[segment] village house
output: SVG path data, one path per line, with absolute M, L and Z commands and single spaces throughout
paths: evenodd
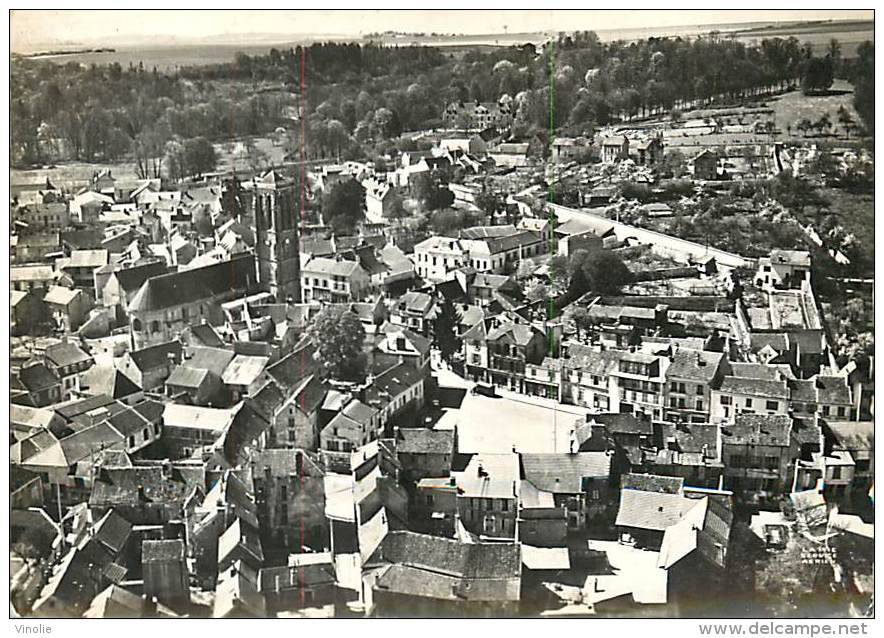
M 46 290 L 56 282 L 56 275 L 51 265 L 22 265 L 22 266 L 10 266 L 10 285 L 13 290 L 38 293 L 41 299 Z
M 791 491 L 793 474 L 791 470 L 799 452 L 797 439 L 792 436 L 792 417 L 784 414 L 747 414 L 737 414 L 732 423 L 723 424 L 720 429 L 722 440 L 722 459 L 725 469 L 726 484 L 729 489 L 751 492 L 776 492 Z
M 51 286 L 43 299 L 47 314 L 53 323 L 53 327 L 58 331 L 67 334 L 75 332 L 86 320 L 92 307 L 91 299 L 83 289 L 72 289 L 61 286 Z
M 724 376 L 719 387 L 711 390 L 710 394 L 711 408 L 710 417 L 712 421 L 719 422 L 732 419 L 738 414 L 752 414 L 785 415 L 789 408 L 790 393 L 787 379 L 782 372 L 771 367 L 760 367 L 750 371 L 736 371 L 732 374 Z M 738 373 L 752 376 L 735 376 Z
M 617 354 L 611 351 L 600 351 L 581 344 L 570 344 L 566 352 L 567 355 L 563 363 L 565 369 L 563 381 L 563 400 L 570 403 L 606 412 L 610 410 L 612 385 L 610 374 L 618 365 Z
M 626 136 L 618 137 L 605 138 L 601 140 L 601 158 L 603 163 L 613 163 L 629 158 L 629 148 L 630 144 L 629 140 Z
M 505 128 L 511 124 L 514 116 L 511 106 L 507 103 L 487 102 L 451 102 L 444 108 L 442 116 L 443 122 L 448 129 L 463 129 L 471 131 L 482 131 L 489 128 Z
M 183 358 L 183 348 L 180 341 L 174 340 L 136 350 L 126 351 L 117 367 L 137 386 L 144 391 L 160 390 L 173 371 L 181 362 Z
M 810 285 L 811 271 L 811 255 L 806 251 L 784 250 L 772 250 L 769 257 L 761 257 L 758 261 L 758 270 L 755 277 L 756 284 L 765 288 L 801 288 L 803 281 Z
M 324 510 L 324 469 L 316 456 L 302 449 L 265 449 L 253 454 L 250 462 L 254 481 L 258 520 L 261 531 L 284 547 L 299 552 L 306 546 L 316 551 L 327 549 L 329 545 L 329 529 Z
M 401 428 L 396 431 L 395 445 L 396 456 L 401 466 L 401 470 L 409 480 L 418 481 L 424 478 L 443 478 L 448 477 L 451 470 L 453 457 L 456 452 L 456 439 L 454 431 L 441 431 L 422 428 Z
M 440 236 L 433 236 L 419 243 L 414 246 L 414 257 L 415 269 L 418 276 L 432 283 L 439 283 L 449 278 L 449 273 L 465 266 L 469 263 L 469 254 L 459 240 Z
M 689 165 L 692 170 L 694 179 L 711 181 L 719 179 L 719 173 L 718 169 L 720 157 L 717 151 L 710 149 L 705 149 L 696 156 Z
M 520 481 L 519 455 L 513 454 L 472 454 L 464 465 L 455 464 L 451 473 L 456 485 L 456 514 L 465 529 L 480 538 L 516 539 L 516 523 L 518 516 L 519 485 Z
M 11 257 L 14 263 L 29 263 L 49 261 L 52 256 L 58 256 L 62 250 L 62 245 L 58 231 L 49 233 L 40 233 L 24 235 L 15 235 L 11 236 Z
M 415 291 L 409 291 L 400 297 L 391 308 L 389 320 L 393 325 L 405 327 L 425 335 L 430 334 L 431 322 L 437 312 L 434 298 L 426 293 Z
M 80 379 L 83 373 L 94 365 L 94 360 L 92 356 L 82 350 L 75 342 L 62 342 L 45 348 L 44 360 L 49 369 L 62 381 L 62 400 L 65 400 L 80 388 Z
M 396 196 L 393 188 L 390 184 L 377 182 L 373 180 L 369 180 L 364 183 L 365 191 L 365 217 L 371 223 L 379 224 L 384 223 L 388 220 L 393 209 L 394 200 Z
M 345 260 L 339 257 L 334 258 L 316 257 L 307 262 L 302 269 L 302 297 L 305 302 L 315 301 L 336 302 L 358 301 L 364 299 L 369 292 L 370 284 L 370 277 L 357 261 Z
M 522 562 L 520 545 L 511 543 L 464 543 L 457 540 L 405 531 L 387 533 L 375 556 L 382 566 L 371 589 L 375 616 L 383 618 L 404 616 L 430 618 L 461 617 L 484 618 L 515 617 L 518 613 L 521 588 Z
M 539 491 L 552 493 L 556 507 L 561 507 L 565 511 L 568 530 L 583 531 L 588 519 L 600 513 L 608 502 L 611 479 L 611 455 L 606 452 L 575 452 L 573 453 L 521 453 L 520 457 L 524 480 L 530 483 Z
M 725 354 L 702 350 L 692 350 L 678 347 L 672 354 L 666 373 L 666 390 L 665 394 L 666 408 L 664 412 L 667 419 L 696 423 L 705 423 L 709 421 L 711 409 L 711 388 L 717 385 L 723 376 L 726 362 Z
M 171 459 L 189 458 L 200 449 L 214 445 L 225 433 L 229 428 L 241 406 L 237 406 L 231 409 L 225 409 L 167 403 L 163 412 L 163 445 Z
M 36 361 L 25 364 L 17 371 L 12 371 L 10 382 L 11 389 L 10 394 L 10 402 L 35 407 L 44 407 L 62 401 L 62 381 L 44 362 Z
M 10 293 L 10 333 L 14 336 L 31 333 L 41 324 L 45 322 L 46 312 L 46 307 L 38 293 L 26 292 L 13 289 Z
M 618 352 L 618 366 L 609 373 L 615 387 L 611 395 L 612 402 L 611 411 L 632 412 L 638 415 L 644 414 L 656 420 L 662 419 L 666 386 L 666 374 L 670 361 L 665 357 L 638 352 Z
M 95 271 L 109 264 L 109 253 L 105 250 L 72 250 L 69 258 L 60 259 L 59 269 L 71 277 L 76 287 L 89 291 L 94 299 L 96 294 Z

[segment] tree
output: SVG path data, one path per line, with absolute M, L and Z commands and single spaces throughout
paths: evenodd
M 503 209 L 505 205 L 503 198 L 496 192 L 489 190 L 483 190 L 477 194 L 475 202 L 477 207 L 481 209 L 486 215 L 491 215 Z
M 215 170 L 217 161 L 216 153 L 213 145 L 205 137 L 198 137 L 185 141 L 183 148 L 183 162 L 186 174 L 191 175 L 198 175 Z
M 352 381 L 363 381 L 365 377 L 365 357 L 362 349 L 365 336 L 364 328 L 358 317 L 352 312 L 344 308 L 328 306 L 320 311 L 309 328 L 307 334 L 316 348 L 324 378 Z
M 852 116 L 842 104 L 837 111 L 837 119 L 842 128 L 845 132 L 845 138 L 849 139 L 851 130 L 854 126 L 855 122 Z
M 561 290 L 566 290 L 570 278 L 568 257 L 561 255 L 552 255 L 548 261 L 548 267 L 550 280 L 553 285 Z
M 365 200 L 363 187 L 356 181 L 351 179 L 339 182 L 332 187 L 329 192 L 324 195 L 322 202 L 323 215 L 327 223 L 339 234 L 349 234 L 355 231 L 357 225 L 363 218 Z
M 435 170 L 430 173 L 420 173 L 413 178 L 413 191 L 417 199 L 421 201 L 428 210 L 434 211 L 449 207 L 454 203 L 454 195 L 443 181 L 444 177 L 440 171 Z
M 541 283 L 536 283 L 527 290 L 526 296 L 530 301 L 534 302 L 546 299 L 549 291 L 545 285 Z
M 454 306 L 450 300 L 446 298 L 441 305 L 433 324 L 433 329 L 435 341 L 443 359 L 450 362 L 453 355 L 460 351 L 460 347 L 461 341 L 458 336 L 458 330 L 461 319 L 461 315 Z
M 802 91 L 806 95 L 821 93 L 829 89 L 833 82 L 834 78 L 833 60 L 829 57 L 820 58 L 816 57 L 812 57 L 806 61 L 803 77 L 802 75 Z
M 618 255 L 609 250 L 603 249 L 590 252 L 586 250 L 580 249 L 573 254 L 569 263 L 570 275 L 569 295 L 575 299 L 587 292 L 591 291 L 601 294 L 611 294 L 619 291 L 620 287 L 632 280 L 632 274 Z
M 854 85 L 854 107 L 865 128 L 870 134 L 874 136 L 875 120 L 875 93 L 874 44 L 868 41 L 861 43 L 857 49 L 857 58 L 853 75 Z

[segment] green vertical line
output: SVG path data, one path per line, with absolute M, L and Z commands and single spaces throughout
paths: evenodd
M 549 73 L 548 110 L 549 114 L 547 147 L 548 159 L 547 171 L 548 185 L 547 201 L 554 204 L 554 176 L 555 170 L 553 154 L 553 146 L 555 131 L 555 43 L 553 39 L 548 45 L 549 57 Z M 547 217 L 549 228 L 548 251 L 553 256 L 554 240 L 553 227 L 555 216 L 552 208 L 548 206 Z M 547 304 L 547 321 L 551 320 L 555 313 L 555 305 L 552 297 L 548 295 Z M 550 356 L 555 356 L 554 339 L 552 333 L 548 333 L 548 350 Z M 551 278 L 556 274 L 550 271 Z

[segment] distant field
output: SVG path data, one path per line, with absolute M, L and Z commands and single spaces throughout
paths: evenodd
M 809 41 L 817 51 L 825 48 L 831 38 L 837 38 L 842 44 L 842 54 L 846 57 L 853 56 L 860 42 L 874 39 L 874 22 L 846 21 L 842 22 L 777 24 L 764 23 L 749 25 L 743 24 L 718 24 L 665 27 L 650 26 L 641 28 L 596 30 L 599 38 L 603 43 L 618 40 L 632 41 L 655 37 L 696 37 L 714 30 L 748 43 L 754 43 L 768 37 L 788 37 L 793 35 L 803 42 Z M 299 44 L 294 40 L 281 39 L 280 43 L 183 45 L 144 47 L 118 46 L 114 52 L 90 53 L 50 56 L 42 58 L 61 64 L 70 62 L 104 64 L 118 62 L 123 66 L 143 64 L 148 70 L 156 67 L 162 71 L 173 70 L 179 67 L 232 62 L 236 53 L 241 51 L 250 55 L 266 55 L 272 47 L 287 48 Z M 528 43 L 539 44 L 556 34 L 550 32 L 538 31 L 517 33 L 457 35 L 381 35 L 372 40 L 391 46 L 419 45 L 445 47 L 516 46 Z M 341 36 L 328 36 L 328 40 L 345 41 Z M 311 38 L 318 41 L 325 39 L 320 33 Z

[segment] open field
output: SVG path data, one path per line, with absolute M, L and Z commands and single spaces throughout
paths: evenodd
M 785 132 L 790 124 L 793 129 L 793 135 L 798 135 L 794 130 L 796 123 L 803 119 L 807 119 L 812 122 L 817 120 L 823 115 L 828 113 L 838 137 L 843 139 L 844 133 L 836 118 L 839 107 L 844 106 L 851 114 L 856 122 L 859 119 L 853 107 L 853 86 L 844 80 L 836 80 L 831 88 L 832 94 L 820 96 L 806 96 L 800 91 L 794 91 L 767 100 L 766 104 L 774 110 L 774 119 L 777 129 Z

